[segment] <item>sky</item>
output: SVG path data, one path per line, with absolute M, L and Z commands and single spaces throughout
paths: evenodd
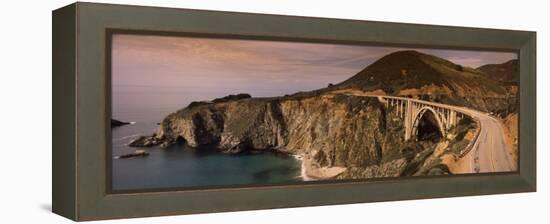
M 113 89 L 115 93 L 117 87 L 142 87 L 146 89 L 170 88 L 197 89 L 221 94 L 246 92 L 254 96 L 276 96 L 325 87 L 330 83 L 336 84 L 347 79 L 386 54 L 396 51 L 413 49 L 405 48 L 365 46 L 288 42 L 224 39 L 115 34 L 112 43 L 112 69 Z M 430 49 L 414 49 L 429 54 L 444 58 L 458 64 L 475 68 L 485 64 L 502 63 L 517 57 L 514 53 Z

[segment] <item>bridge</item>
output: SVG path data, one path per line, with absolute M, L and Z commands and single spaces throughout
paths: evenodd
M 488 114 L 473 109 L 409 98 L 390 96 L 375 96 L 371 95 L 371 97 L 377 97 L 379 101 L 385 104 L 388 108 L 393 109 L 397 116 L 403 119 L 404 127 L 404 139 L 408 140 L 418 135 L 419 126 L 422 120 L 427 116 L 431 117 L 433 123 L 435 123 L 439 132 L 444 139 L 450 130 L 457 125 L 460 120 L 467 116 L 478 123 L 478 129 L 473 140 L 466 148 L 460 157 L 468 162 L 469 170 L 464 171 L 464 173 L 505 172 L 515 171 L 517 165 L 512 163 L 510 157 L 507 152 L 508 145 L 505 143 L 504 130 L 502 122 Z
M 409 140 L 414 136 L 418 136 L 418 127 L 422 118 L 427 115 L 432 115 L 436 123 L 441 136 L 445 137 L 449 130 L 456 126 L 460 120 L 464 118 L 465 114 L 455 107 L 453 106 L 414 99 L 401 97 L 385 96 L 378 96 L 379 101 L 384 103 L 388 106 L 395 108 L 396 112 L 399 117 L 404 119 L 405 137 L 404 135 L 405 140 Z

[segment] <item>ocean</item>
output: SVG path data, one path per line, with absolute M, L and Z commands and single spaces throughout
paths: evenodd
M 267 152 L 259 154 L 233 155 L 222 153 L 213 148 L 207 148 L 195 149 L 185 145 L 177 145 L 167 149 L 162 149 L 158 147 L 136 148 L 126 146 L 130 141 L 141 135 L 149 135 L 157 131 L 158 125 L 166 115 L 179 109 L 183 108 L 193 101 L 202 100 L 209 100 L 231 94 L 240 93 L 229 90 L 208 91 L 197 88 L 187 88 L 169 87 L 161 88 L 149 86 L 113 86 L 113 109 L 112 118 L 133 124 L 112 128 L 112 190 L 142 190 L 164 188 L 233 186 L 257 184 L 275 184 L 302 181 L 301 172 L 301 162 L 293 156 L 279 153 Z M 138 149 L 145 149 L 150 155 L 146 157 L 138 157 L 123 159 L 113 159 L 117 156 L 133 152 Z

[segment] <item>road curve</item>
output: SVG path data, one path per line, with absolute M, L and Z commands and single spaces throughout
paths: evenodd
M 480 173 L 499 172 L 508 172 L 515 171 L 517 167 L 513 164 L 512 160 L 508 154 L 507 146 L 505 142 L 504 128 L 501 122 L 495 118 L 485 113 L 466 108 L 456 109 L 472 117 L 480 122 L 480 130 L 479 135 L 471 150 L 466 158 L 470 160 L 470 172 Z
M 380 99 L 382 97 L 415 101 L 421 103 L 428 104 L 444 108 L 452 109 L 469 116 L 478 121 L 480 125 L 480 130 L 477 138 L 468 154 L 463 159 L 469 160 L 469 169 L 462 172 L 466 173 L 480 173 L 503 172 L 511 172 L 517 170 L 517 165 L 513 163 L 508 152 L 505 140 L 504 128 L 502 122 L 486 113 L 469 108 L 450 105 L 414 99 L 409 98 L 379 95 L 374 95 L 366 94 L 362 96 L 376 97 Z
M 480 125 L 480 130 L 477 138 L 468 154 L 468 155 L 463 158 L 469 160 L 470 167 L 471 168 L 464 173 L 480 173 L 503 172 L 510 172 L 516 170 L 516 165 L 513 164 L 512 160 L 508 154 L 507 146 L 505 140 L 504 128 L 502 122 L 491 116 L 486 113 L 469 108 L 450 105 L 414 99 L 410 99 L 410 100 L 454 110 L 467 115 L 478 121 Z

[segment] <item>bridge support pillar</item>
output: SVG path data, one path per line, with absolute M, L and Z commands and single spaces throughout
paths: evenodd
M 401 117 L 402 103 L 399 99 L 397 102 L 397 114 L 400 119 Z
M 456 111 L 452 110 L 450 110 L 448 122 L 449 126 L 449 129 L 453 127 L 457 124 L 457 118 Z
M 411 100 L 406 100 L 404 104 L 405 104 L 404 116 L 404 120 L 405 138 L 404 136 L 405 141 L 409 140 L 412 136 L 413 120 L 414 122 L 413 113 L 413 102 L 409 101 Z
M 436 103 L 427 102 L 423 102 L 419 100 L 403 98 L 404 97 L 390 97 L 378 96 L 378 100 L 383 103 L 392 110 L 399 118 L 403 118 L 404 134 L 404 140 L 406 141 L 416 136 L 416 129 L 415 125 L 417 125 L 424 112 L 429 111 L 435 115 L 440 131 L 444 138 L 446 138 L 446 134 L 449 130 L 457 125 L 460 120 L 464 118 L 464 114 L 456 111 L 452 108 L 445 106 L 441 106 Z

